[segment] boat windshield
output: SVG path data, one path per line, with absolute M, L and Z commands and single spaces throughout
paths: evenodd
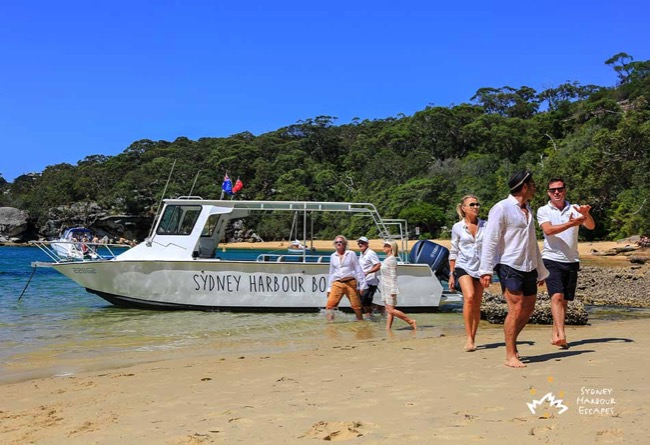
M 201 206 L 191 205 L 170 205 L 166 207 L 157 230 L 157 234 L 164 235 L 189 235 L 192 231 L 199 215 L 201 211 Z

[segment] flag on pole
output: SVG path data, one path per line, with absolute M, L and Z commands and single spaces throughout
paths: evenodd
M 234 187 L 232 188 L 232 192 L 235 193 L 239 192 L 243 187 L 244 186 L 242 181 L 238 178 L 235 183 Z
M 222 188 L 223 192 L 224 192 L 229 195 L 233 195 L 233 189 L 232 182 L 227 173 L 226 174 L 223 181 Z

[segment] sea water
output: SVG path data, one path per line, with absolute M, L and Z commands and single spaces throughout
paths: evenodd
M 333 323 L 328 323 L 323 313 L 247 313 L 180 311 L 160 311 L 118 308 L 84 289 L 53 269 L 41 267 L 34 269 L 30 265 L 36 261 L 49 262 L 47 256 L 36 247 L 4 247 L 0 248 L 0 383 L 47 376 L 75 374 L 82 371 L 162 360 L 166 358 L 205 354 L 224 356 L 229 355 L 261 354 L 289 350 L 297 350 L 336 344 L 387 339 L 383 317 L 375 316 L 372 321 L 354 322 L 354 314 L 338 313 Z M 457 311 L 432 314 L 415 314 L 419 329 L 418 338 L 462 333 L 462 317 Z M 220 249 L 218 255 L 223 258 L 252 259 L 265 252 L 248 249 Z M 409 338 L 413 335 L 406 324 L 395 320 L 392 339 Z

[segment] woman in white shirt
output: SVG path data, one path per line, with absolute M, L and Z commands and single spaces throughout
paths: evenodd
M 387 317 L 386 329 L 391 330 L 394 317 L 398 317 L 406 322 L 415 330 L 416 328 L 416 321 L 410 318 L 400 310 L 396 309 L 398 289 L 397 282 L 397 261 L 396 257 L 399 249 L 396 241 L 385 241 L 383 245 L 383 250 L 386 256 L 380 267 L 381 274 L 380 289 L 385 306 Z
M 485 225 L 485 221 L 479 218 L 480 204 L 476 196 L 467 194 L 455 208 L 461 220 L 452 227 L 451 246 L 449 258 L 450 270 L 449 286 L 450 290 L 459 289 L 463 294 L 463 315 L 467 337 L 464 351 L 471 352 L 476 350 L 475 339 L 480 318 L 480 308 L 483 292 L 483 288 L 480 282 L 479 268 L 481 253 L 481 247 Z

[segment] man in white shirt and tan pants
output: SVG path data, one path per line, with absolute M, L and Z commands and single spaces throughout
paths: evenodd
M 595 223 L 590 213 L 591 205 L 571 205 L 566 199 L 566 186 L 563 178 L 553 178 L 549 181 L 547 192 L 550 199 L 548 204 L 538 209 L 537 220 L 544 234 L 544 244 L 542 252 L 543 262 L 549 273 L 546 283 L 548 293 L 551 298 L 551 309 L 553 320 L 552 344 L 564 349 L 568 348 L 565 331 L 565 319 L 568 302 L 574 300 L 579 267 L 578 240 L 578 232 L 581 225 L 590 230 L 595 229 Z
M 504 322 L 504 333 L 506 348 L 505 366 L 520 368 L 527 366 L 520 360 L 516 345 L 517 337 L 527 323 L 534 310 L 537 292 L 537 286 L 541 286 L 548 274 L 541 257 L 535 233 L 535 220 L 528 202 L 535 194 L 535 184 L 529 171 L 520 171 L 513 174 L 508 181 L 510 196 L 491 207 L 484 234 L 479 272 L 484 289 L 490 285 L 493 271 L 497 272 L 504 296 L 508 305 L 508 313 Z

